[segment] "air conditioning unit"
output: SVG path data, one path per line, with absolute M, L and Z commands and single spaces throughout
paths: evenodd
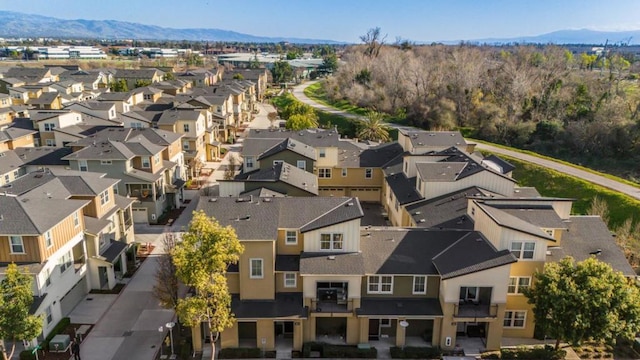
M 66 352 L 68 349 L 70 345 L 70 335 L 66 334 L 58 334 L 53 337 L 53 338 L 49 343 L 49 350 L 55 352 Z

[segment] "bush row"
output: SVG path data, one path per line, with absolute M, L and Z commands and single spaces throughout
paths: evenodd
M 311 352 L 316 351 L 320 353 L 320 357 L 327 358 L 377 358 L 377 351 L 375 348 L 361 349 L 354 345 L 337 345 L 313 342 L 303 344 L 302 357 L 307 358 L 311 357 Z
M 391 357 L 395 359 L 440 359 L 442 353 L 438 347 L 414 347 L 408 346 L 403 348 L 399 347 L 391 347 L 390 349 Z
M 538 347 L 526 348 L 522 347 L 514 348 L 502 348 L 499 355 L 495 353 L 481 356 L 484 359 L 495 359 L 530 360 L 560 360 L 564 359 L 566 355 L 566 351 L 562 350 L 556 350 L 551 346 L 547 346 L 543 347 Z

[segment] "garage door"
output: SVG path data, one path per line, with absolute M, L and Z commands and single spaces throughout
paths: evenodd
M 358 197 L 361 202 L 380 202 L 380 193 L 381 193 L 379 188 L 352 188 L 351 191 L 351 197 Z
M 327 196 L 342 197 L 346 196 L 344 188 L 320 188 L 319 191 L 319 195 L 322 196 Z
M 60 300 L 61 312 L 63 316 L 67 316 L 73 309 L 84 297 L 87 293 L 87 281 L 85 276 L 66 294 Z
M 133 221 L 136 223 L 148 223 L 147 210 L 146 208 L 132 208 Z

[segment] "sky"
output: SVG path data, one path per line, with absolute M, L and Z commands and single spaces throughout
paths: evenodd
M 381 33 L 387 35 L 387 42 L 392 42 L 399 38 L 412 41 L 442 41 L 516 37 L 538 35 L 558 30 L 584 28 L 607 31 L 640 30 L 640 0 L 385 0 L 216 0 L 23 0 L 17 1 L 1 0 L 0 10 L 42 15 L 65 19 L 118 20 L 174 28 L 214 28 L 261 36 L 278 37 L 291 37 L 355 42 L 372 27 L 381 27 Z

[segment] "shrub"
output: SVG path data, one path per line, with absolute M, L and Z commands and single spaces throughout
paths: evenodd
M 391 357 L 401 359 L 438 359 L 441 357 L 442 353 L 439 348 L 435 347 L 414 347 L 408 346 L 403 348 L 397 347 L 391 347 L 390 349 Z
M 552 347 L 548 346 L 546 347 L 542 347 L 524 348 L 522 347 L 514 349 L 501 349 L 501 357 L 504 359 L 511 359 L 534 360 L 560 360 L 565 359 L 566 351 L 562 350 L 556 350 Z
M 320 356 L 324 358 L 377 358 L 377 349 L 373 348 L 365 349 L 360 349 L 356 346 L 352 345 L 336 345 L 314 342 L 309 342 L 304 344 L 303 343 L 302 356 L 304 358 L 310 358 L 311 352 L 315 351 L 320 352 Z
M 50 341 L 52 340 L 54 336 L 60 333 L 69 326 L 71 322 L 69 317 L 63 317 L 56 325 L 45 339 L 43 343 L 42 342 L 42 346 L 44 350 L 48 350 L 48 346 Z
M 253 358 L 261 358 L 262 354 L 261 349 L 257 348 L 226 348 L 219 351 L 218 359 L 232 359 Z
M 20 352 L 19 357 L 20 360 L 35 360 L 35 354 L 32 353 L 31 350 L 22 350 L 24 351 Z

